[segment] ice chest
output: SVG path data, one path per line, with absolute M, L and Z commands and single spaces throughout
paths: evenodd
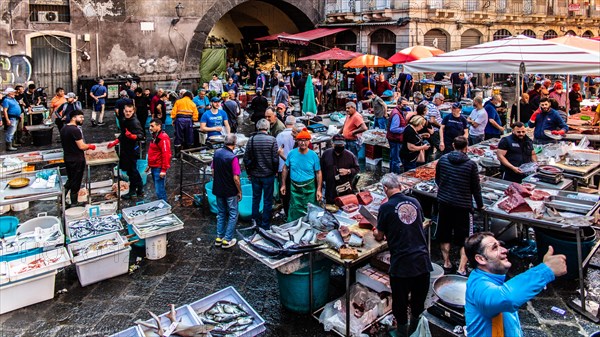
M 81 286 L 85 286 L 120 275 L 127 273 L 129 268 L 129 258 L 131 247 L 125 246 L 126 242 L 118 233 L 111 233 L 90 239 L 84 240 L 69 244 L 68 249 L 70 257 L 76 267 L 76 270 Z M 107 245 L 107 241 L 114 244 Z
M 123 209 L 123 217 L 128 224 L 136 224 L 149 221 L 157 217 L 165 215 L 171 213 L 171 206 L 163 200 L 159 200 L 146 203 Z
M 259 335 L 266 330 L 265 321 L 247 302 L 237 291 L 234 287 L 230 286 L 192 303 L 189 305 L 193 310 L 195 314 L 199 314 L 207 310 L 215 303 L 219 301 L 226 301 L 238 304 L 242 306 L 244 310 L 254 318 L 253 323 L 244 331 L 237 332 L 232 336 L 241 337 L 251 337 Z
M 45 212 L 36 217 L 21 224 L 17 229 L 16 236 L 6 237 L 2 246 L 0 246 L 0 256 L 5 256 L 8 261 L 10 255 L 17 257 L 27 255 L 26 251 L 41 248 L 45 250 L 51 250 L 56 247 L 64 244 L 64 235 L 62 229 L 62 224 L 59 218 L 52 216 L 45 216 Z M 18 236 L 18 243 L 11 247 L 10 243 L 16 241 Z

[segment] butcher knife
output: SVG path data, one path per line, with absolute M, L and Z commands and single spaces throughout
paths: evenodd
M 375 229 L 377 226 L 377 220 L 370 211 L 363 206 L 361 205 L 359 208 L 359 212 Z

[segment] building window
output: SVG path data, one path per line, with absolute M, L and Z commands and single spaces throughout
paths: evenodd
M 338 48 L 351 51 L 356 51 L 357 49 L 357 35 L 353 32 L 349 30 L 338 33 L 338 34 L 335 35 L 335 44 Z
M 500 29 L 494 33 L 493 38 L 494 41 L 497 40 L 503 39 L 509 37 L 513 36 L 512 35 L 509 30 L 504 29 Z
M 532 38 L 536 38 L 537 37 L 535 32 L 529 29 L 522 31 L 522 35 Z
M 592 38 L 594 35 L 592 31 L 588 30 L 586 31 L 582 34 L 582 37 L 587 38 Z
M 577 34 L 572 30 L 570 30 L 566 32 L 565 35 L 566 36 L 570 35 L 573 36 L 577 36 Z
M 392 32 L 386 29 L 380 29 L 371 34 L 371 53 L 378 56 L 386 58 L 391 57 L 395 53 L 396 49 L 396 35 Z
M 543 40 L 551 39 L 554 38 L 558 37 L 558 34 L 553 30 L 548 30 L 543 36 Z
M 464 32 L 461 36 L 461 49 L 462 49 L 476 45 L 480 44 L 482 35 L 480 32 L 474 29 L 468 29 L 468 30 Z
M 46 4 L 41 1 L 30 1 L 29 9 L 30 13 L 30 21 L 37 23 L 66 23 L 70 22 L 70 10 L 68 1 L 59 1 L 60 5 L 55 0 L 51 3 Z
M 444 51 L 449 51 L 449 38 L 447 33 L 440 29 L 432 29 L 427 32 L 424 36 L 424 46 L 434 47 Z

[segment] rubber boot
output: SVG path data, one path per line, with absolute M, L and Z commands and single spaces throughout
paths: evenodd
M 17 151 L 18 149 L 14 147 L 13 147 L 12 143 L 8 143 L 7 141 L 6 146 L 6 151 Z
M 19 143 L 15 140 L 13 140 L 12 145 L 14 148 L 18 148 L 19 146 L 23 145 L 23 143 Z
M 181 156 L 181 152 L 180 154 L 182 147 L 182 145 L 175 145 L 174 148 L 175 151 L 174 156 L 176 158 L 180 158 Z

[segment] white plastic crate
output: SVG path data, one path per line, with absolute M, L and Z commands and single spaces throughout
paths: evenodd
M 135 326 L 119 332 L 108 337 L 145 337 L 145 336 L 139 327 Z
M 166 202 L 162 200 L 158 200 L 152 202 L 146 203 L 123 209 L 122 213 L 125 220 L 128 224 L 136 224 L 148 221 L 167 214 L 171 213 L 171 206 Z M 136 216 L 133 216 L 132 213 L 138 211 L 143 210 L 147 210 L 154 207 L 158 207 L 157 210 Z
M 265 321 L 247 302 L 237 291 L 234 287 L 230 286 L 192 303 L 189 305 L 195 314 L 198 314 L 207 310 L 215 303 L 219 301 L 226 301 L 238 304 L 242 306 L 244 310 L 254 318 L 253 324 L 248 327 L 245 331 L 242 331 L 232 334 L 232 336 L 241 337 L 253 337 L 260 334 L 266 330 Z
M 379 293 L 384 291 L 391 292 L 390 280 L 388 274 L 384 273 L 369 265 L 366 265 L 356 271 L 356 282 L 360 283 L 373 290 Z
M 133 230 L 139 238 L 144 239 L 168 233 L 174 231 L 178 230 L 183 229 L 184 223 L 174 214 L 169 214 L 161 217 L 157 217 L 149 221 L 137 224 L 133 224 L 132 227 Z M 151 224 L 152 222 L 159 221 L 164 218 L 165 219 L 169 219 L 173 221 L 173 225 L 163 227 L 156 229 L 145 227 Z
M 202 323 L 189 305 L 185 305 L 176 309 L 176 317 L 180 324 L 186 326 L 190 326 L 201 325 Z M 167 311 L 159 316 L 161 322 L 161 326 L 165 328 L 170 326 L 171 322 L 166 316 L 170 311 Z M 138 326 L 142 332 L 143 336 L 149 335 L 150 329 L 146 327 Z M 153 318 L 146 321 L 146 322 L 153 325 L 157 325 Z
M 64 247 L 63 247 L 52 250 L 43 252 L 39 254 L 33 255 L 20 259 L 8 262 L 9 278 L 11 282 L 15 282 L 40 275 L 49 272 L 55 271 L 71 264 L 69 255 Z
M 24 307 L 54 298 L 55 280 L 56 270 L 33 277 L 19 281 L 5 284 L 0 286 L 0 314 L 3 314 Z

